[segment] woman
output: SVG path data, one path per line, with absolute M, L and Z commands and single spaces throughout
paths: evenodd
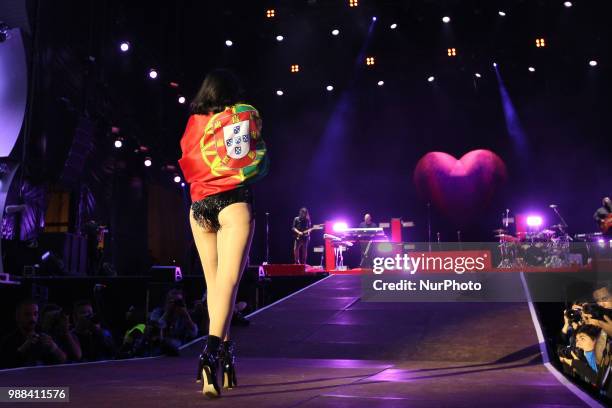
M 229 338 L 229 328 L 238 285 L 251 244 L 254 228 L 252 192 L 249 185 L 267 174 L 268 162 L 265 143 L 261 137 L 261 122 L 258 112 L 254 107 L 241 103 L 243 91 L 236 77 L 228 71 L 216 70 L 208 74 L 191 105 L 191 114 L 181 141 L 182 157 L 179 162 L 186 180 L 190 185 L 192 203 L 189 216 L 194 239 L 203 267 L 208 296 L 209 334 L 199 359 L 197 381 L 203 381 L 203 393 L 211 398 L 220 396 L 217 374 L 221 363 L 225 388 L 231 389 L 236 383 L 234 347 Z
M 294 244 L 293 248 L 295 264 L 306 264 L 307 256 L 308 252 L 309 236 L 311 226 L 311 222 L 308 209 L 302 206 L 299 211 L 298 216 L 294 218 L 292 229 L 294 234 Z

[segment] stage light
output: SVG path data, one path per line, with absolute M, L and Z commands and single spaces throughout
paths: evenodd
M 279 96 L 283 96 L 284 92 L 283 91 L 279 89 L 279 90 L 276 91 L 276 94 Z
M 397 28 L 399 26 L 395 23 L 394 23 L 390 25 L 390 29 L 392 29 L 392 30 Z
M 173 179 L 175 183 L 180 183 L 181 181 L 181 177 L 179 175 L 175 175 Z
M 366 60 L 366 65 L 369 66 L 374 65 L 375 63 L 375 58 L 373 57 L 367 57 Z
M 349 0 L 349 7 L 357 7 L 358 5 L 358 0 Z
M 334 36 L 338 36 L 340 32 L 338 29 L 333 29 L 331 32 L 332 35 Z
M 372 18 L 372 21 L 376 21 L 377 19 L 376 15 L 375 17 L 374 15 Z
M 185 183 L 183 182 L 179 183 L 181 184 L 181 187 L 185 187 Z
M 384 81 L 381 80 L 377 82 L 378 87 L 379 86 L 383 86 L 384 85 Z
M 115 148 L 119 148 L 118 149 L 122 147 L 123 146 L 123 142 L 121 138 L 117 138 L 114 142 L 114 144 Z
M 481 74 L 480 73 L 476 73 L 473 75 L 477 78 L 481 78 Z
M 563 3 L 566 8 L 568 8 L 572 7 L 573 3 L 572 5 L 572 2 L 568 1 L 566 1 Z
M 589 63 L 590 66 L 593 67 L 597 66 L 598 64 L 599 63 L 595 60 L 590 60 Z
M 427 79 L 428 82 L 433 82 L 435 79 L 435 77 L 433 76 L 429 76 Z
M 529 72 L 535 72 L 535 68 L 531 66 L 529 67 L 528 68 Z
M 144 164 L 146 167 L 150 167 L 152 164 L 152 159 L 148 157 L 146 159 L 145 157 Z
M 299 65 L 295 64 L 291 65 L 290 69 L 291 73 L 295 73 L 299 72 Z
M 453 57 L 456 56 L 456 49 L 454 48 L 448 48 L 447 50 L 447 54 L 449 57 Z
M 183 96 L 179 96 L 178 99 L 178 103 L 180 104 L 184 104 L 186 102 L 186 98 Z
M 333 91 L 334 87 L 331 85 L 327 85 L 326 88 L 327 91 Z
M 282 42 L 284 39 L 284 37 L 282 35 L 278 35 L 277 37 L 276 35 L 276 39 L 278 42 Z
M 270 9 L 266 10 L 266 16 L 267 18 L 271 18 L 275 17 L 275 10 L 273 9 Z
M 543 38 L 537 38 L 536 41 L 536 47 L 541 48 L 545 47 L 546 45 L 545 39 Z
M 348 228 L 348 226 L 346 222 L 338 221 L 340 222 L 335 222 L 332 227 L 333 231 L 336 232 L 342 232 L 347 230 Z
M 130 44 L 127 42 L 122 42 L 120 45 L 120 50 L 123 52 L 127 52 L 130 48 Z
M 442 19 L 443 22 L 445 23 L 449 23 L 451 21 L 450 17 L 446 16 L 445 15 Z
M 542 217 L 538 215 L 530 215 L 526 217 L 526 222 L 529 227 L 538 227 L 542 225 L 543 221 Z
M 233 46 L 233 41 L 229 40 L 226 40 L 225 43 L 227 47 L 229 47 Z
M 154 79 L 156 79 L 158 77 L 158 73 L 155 69 L 151 69 L 149 72 L 149 78 Z
M 497 67 L 497 63 L 495 62 L 493 62 L 493 67 Z
M 506 13 L 505 12 L 500 10 L 499 12 L 498 10 L 498 15 L 502 17 L 505 17 L 506 15 Z

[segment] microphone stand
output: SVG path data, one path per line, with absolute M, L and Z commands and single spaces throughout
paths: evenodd
M 557 209 L 557 205 L 553 204 L 550 205 L 550 206 L 556 214 L 561 221 L 563 225 L 563 228 L 567 228 L 568 226 L 568 225 Z
M 265 213 L 266 217 L 266 257 L 265 255 L 266 264 L 269 264 L 270 261 L 269 256 L 269 212 L 267 212 Z
M 427 209 L 428 237 L 428 250 L 430 253 L 432 249 L 431 248 L 431 219 L 430 204 L 428 201 L 427 205 Z

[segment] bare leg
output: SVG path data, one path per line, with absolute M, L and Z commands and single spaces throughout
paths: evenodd
M 211 316 L 211 321 L 209 332 L 212 335 L 227 339 L 229 338 L 229 329 L 239 282 L 247 259 L 254 231 L 254 222 L 249 204 L 240 202 L 232 204 L 224 208 L 219 214 L 219 222 L 221 227 L 217 233 L 217 242 L 218 264 L 214 299 L 215 305 L 213 311 L 215 316 Z
M 190 210 L 190 223 L 195 242 L 202 264 L 207 290 L 207 303 L 209 319 L 210 324 L 212 324 L 212 320 L 217 314 L 214 308 L 217 303 L 216 299 L 217 293 L 216 288 L 216 281 L 218 264 L 217 243 L 217 233 L 208 231 L 198 225 L 193 216 L 193 212 Z
M 301 250 L 301 258 L 300 256 L 302 265 L 303 264 L 306 264 L 307 258 L 309 240 L 307 239 L 302 243 Z
M 294 263 L 298 264 L 300 263 L 299 246 L 299 242 L 298 240 L 294 240 L 294 246 L 293 250 L 294 254 Z

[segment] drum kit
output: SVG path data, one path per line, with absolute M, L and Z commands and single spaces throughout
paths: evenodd
M 499 249 L 501 257 L 500 268 L 541 267 L 556 268 L 570 266 L 570 244 L 574 239 L 566 232 L 568 225 L 558 210 L 555 204 L 548 205 L 559 219 L 560 223 L 543 228 L 538 225 L 526 232 L 519 232 L 515 235 L 508 234 L 509 219 L 509 209 L 506 209 L 502 224 L 504 228 L 494 230 L 495 237 L 499 239 Z M 541 224 L 541 217 L 537 217 L 540 222 L 535 224 Z
M 551 268 L 569 266 L 570 243 L 573 239 L 565 230 L 565 226 L 561 224 L 556 224 L 538 231 L 525 232 L 514 235 L 509 234 L 506 229 L 494 229 L 495 237 L 499 239 L 499 248 L 501 257 L 500 268 L 524 267 L 529 266 L 535 267 L 542 266 Z

